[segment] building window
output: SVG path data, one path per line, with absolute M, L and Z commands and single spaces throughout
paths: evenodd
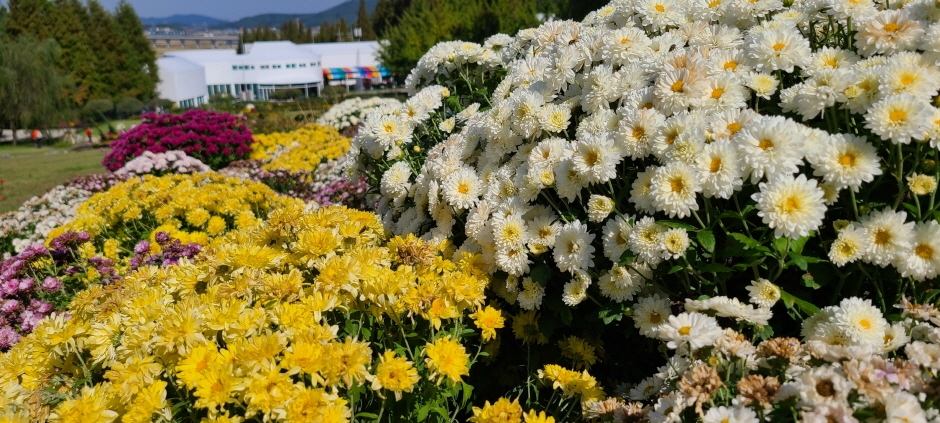
M 301 68 L 305 68 L 307 66 L 305 65 L 307 64 L 304 63 L 300 64 L 300 66 Z
M 233 65 L 232 68 L 234 70 L 238 70 L 238 66 L 237 65 Z

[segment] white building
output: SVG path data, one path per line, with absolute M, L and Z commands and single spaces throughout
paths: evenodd
M 171 57 L 164 57 L 157 60 L 160 82 L 157 87 L 160 97 L 174 102 L 178 107 L 187 108 L 196 107 L 206 103 L 209 95 L 207 87 L 205 68 L 188 60 Z
M 391 74 L 388 70 L 379 66 L 377 55 L 378 42 L 321 43 L 298 45 L 288 41 L 271 42 L 258 42 L 245 45 L 245 54 L 239 54 L 234 50 L 185 50 L 168 52 L 158 63 L 163 81 L 159 87 L 160 97 L 178 101 L 169 97 L 184 86 L 189 86 L 200 80 L 208 95 L 227 94 L 245 101 L 268 100 L 272 92 L 281 89 L 301 89 L 307 96 L 319 94 L 326 84 L 353 86 L 363 89 L 390 80 Z M 196 78 L 194 74 L 177 72 L 171 69 L 199 67 L 204 70 L 203 80 Z M 168 63 L 169 71 L 164 79 L 163 62 Z

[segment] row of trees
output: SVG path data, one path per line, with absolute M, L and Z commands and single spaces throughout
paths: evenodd
M 429 48 L 441 41 L 456 40 L 479 42 L 492 35 L 499 33 L 513 35 L 520 29 L 537 26 L 540 19 L 583 19 L 586 14 L 603 6 L 610 0 L 379 0 L 372 18 L 372 26 L 378 38 L 389 41 L 381 53 L 381 61 L 399 75 L 406 75 Z
M 291 41 L 298 44 L 311 43 L 315 42 L 315 35 L 313 29 L 306 27 L 300 20 L 284 22 L 277 31 L 268 25 L 259 26 L 254 29 L 244 28 L 241 35 L 242 42 L 247 43 L 258 41 L 278 41 L 280 40 Z
M 65 98 L 69 104 L 79 107 L 93 99 L 109 99 L 116 100 L 126 97 L 147 101 L 154 97 L 158 80 L 155 54 L 145 36 L 142 23 L 131 5 L 122 0 L 114 13 L 110 13 L 96 0 L 89 0 L 85 5 L 79 0 L 9 0 L 4 27 L 0 37 L 4 44 L 25 37 L 37 40 L 53 39 L 61 48 L 54 65 L 65 77 Z

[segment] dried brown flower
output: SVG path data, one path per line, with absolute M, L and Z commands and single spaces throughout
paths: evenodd
M 613 416 L 614 418 L 614 422 L 621 423 L 632 423 L 644 421 L 646 420 L 646 416 L 649 412 L 649 408 L 644 406 L 641 402 L 632 402 L 625 405 L 615 412 Z
M 790 360 L 799 355 L 802 350 L 802 345 L 798 339 L 790 337 L 776 337 L 768 340 L 760 344 L 758 348 L 758 355 L 764 357 L 778 357 Z
M 780 385 L 778 379 L 772 376 L 765 377 L 760 375 L 750 375 L 740 380 L 737 385 L 738 394 L 745 399 L 745 403 L 749 405 L 757 403 L 764 407 L 769 406 L 775 397 L 779 389 Z
M 725 385 L 720 377 L 716 369 L 705 364 L 700 364 L 691 368 L 683 377 L 679 382 L 679 386 L 683 393 L 689 397 L 695 399 L 695 403 L 696 411 L 699 415 L 703 415 L 702 404 L 710 400 L 712 396 L 719 389 Z

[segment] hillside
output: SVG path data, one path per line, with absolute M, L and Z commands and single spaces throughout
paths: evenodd
M 252 28 L 265 25 L 274 26 L 278 26 L 284 22 L 291 20 L 300 19 L 303 24 L 308 27 L 314 27 L 318 26 L 325 21 L 338 21 L 342 16 L 351 26 L 357 20 L 359 0 L 350 0 L 345 2 L 324 11 L 312 14 L 265 14 L 244 18 L 237 21 L 221 23 L 215 26 L 217 28 Z M 375 9 L 378 0 L 366 0 L 367 9 L 371 12 Z
M 203 15 L 189 14 L 181 14 L 160 18 L 141 18 L 141 22 L 145 25 L 163 25 L 186 26 L 194 27 L 197 26 L 215 26 L 226 23 L 227 21 Z

